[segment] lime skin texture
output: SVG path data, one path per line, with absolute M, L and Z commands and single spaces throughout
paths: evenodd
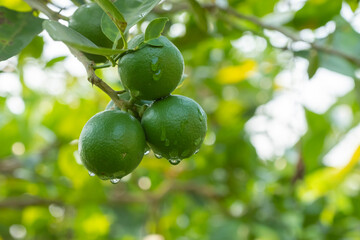
M 134 49 L 139 46 L 138 50 L 131 51 L 120 58 L 118 64 L 118 68 L 121 81 L 126 89 L 129 90 L 132 96 L 144 100 L 154 100 L 168 96 L 178 85 L 183 76 L 184 68 L 184 61 L 182 55 L 175 45 L 164 36 L 160 36 L 158 39 L 163 46 L 153 46 L 146 44 L 141 44 L 144 40 L 144 34 L 141 34 L 134 37 L 128 44 L 129 49 Z
M 139 164 L 143 157 L 146 144 L 145 136 L 143 130 L 139 121 L 129 114 L 119 110 L 114 110 L 110 111 L 104 111 L 96 114 L 86 123 L 80 135 L 79 142 L 79 151 L 81 159 L 85 167 L 91 172 L 95 174 L 100 178 L 104 180 L 109 179 L 120 179 L 134 170 Z
M 198 151 L 205 137 L 207 129 L 207 118 L 206 114 L 199 104 L 187 97 L 178 95 L 171 95 L 166 98 L 154 102 L 152 106 L 145 111 L 142 117 L 141 123 L 146 135 L 146 139 L 155 154 L 162 156 L 172 162 L 178 162 L 182 159 L 189 157 Z

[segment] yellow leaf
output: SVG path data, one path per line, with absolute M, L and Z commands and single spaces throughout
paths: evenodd
M 336 211 L 336 210 L 335 206 L 331 205 L 328 204 L 323 210 L 320 215 L 320 220 L 322 224 L 327 225 L 331 225 L 333 222 Z
M 226 126 L 230 125 L 237 124 L 239 120 L 239 117 L 243 109 L 243 108 L 240 102 L 236 100 L 231 100 L 227 101 L 221 101 L 215 113 L 216 119 L 221 125 Z
M 47 221 L 49 216 L 49 212 L 46 208 L 42 207 L 35 206 L 31 206 L 26 208 L 22 211 L 22 222 L 27 226 L 29 226 L 33 224 L 36 224 L 36 221 L 41 220 Z
M 253 74 L 257 67 L 257 63 L 253 60 L 247 60 L 242 63 L 242 64 L 234 66 L 229 66 L 222 68 L 218 71 L 217 78 L 220 83 L 225 84 L 230 84 L 237 83 L 246 79 Z
M 318 198 L 323 196 L 331 190 L 335 189 L 341 183 L 342 183 L 345 178 L 350 171 L 356 164 L 359 160 L 360 156 L 360 145 L 354 153 L 351 159 L 347 165 L 340 169 L 334 168 L 329 168 L 331 167 L 321 169 L 314 172 L 307 176 L 303 184 L 298 187 L 297 192 L 300 199 L 306 202 L 310 202 L 315 200 Z
M 21 0 L 0 0 L 0 6 L 4 6 L 5 7 L 16 11 L 25 12 L 31 11 L 32 9 L 25 1 Z
M 82 224 L 83 230 L 88 234 L 98 236 L 107 234 L 109 231 L 110 226 L 110 222 L 107 216 L 104 215 L 99 213 L 95 213 L 85 220 Z

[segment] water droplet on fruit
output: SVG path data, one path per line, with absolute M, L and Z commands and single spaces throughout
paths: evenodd
M 156 153 L 154 154 L 156 158 L 161 159 L 163 157 L 159 154 Z
M 199 149 L 198 149 L 193 153 L 196 154 L 199 152 Z
M 199 120 L 202 122 L 204 119 L 204 117 L 200 109 L 198 109 Z
M 144 155 L 148 155 L 150 152 L 150 150 L 146 150 L 144 153 Z
M 181 122 L 180 127 L 180 132 L 183 132 L 185 129 L 188 122 L 188 120 L 185 120 Z
M 161 77 L 162 73 L 160 68 L 159 70 L 158 70 L 155 72 L 154 72 L 152 77 L 154 81 L 158 81 Z
M 166 132 L 165 128 L 162 128 L 161 131 L 161 135 L 160 139 L 161 141 L 165 141 L 166 137 Z
M 169 146 L 170 144 L 170 143 L 169 139 L 165 139 L 165 146 Z
M 187 156 L 191 153 L 190 152 L 189 150 L 186 150 L 182 152 L 181 157 L 186 158 L 184 157 L 189 157 Z
M 155 58 L 151 59 L 151 68 L 153 72 L 156 72 L 158 69 L 159 65 L 159 61 L 158 57 L 153 57 Z
M 172 150 L 172 152 L 171 150 L 169 154 L 170 158 L 171 159 L 178 159 L 179 158 L 178 155 L 178 151 L 174 150 Z
M 90 171 L 88 173 L 90 174 L 88 175 L 92 177 L 95 176 L 95 173 L 94 173 Z
M 170 164 L 175 165 L 179 164 L 181 160 L 179 159 L 169 159 Z
M 113 184 L 117 184 L 120 180 L 119 178 L 114 178 L 109 181 Z
M 202 139 L 200 137 L 198 138 L 194 141 L 195 146 L 198 146 L 201 142 Z

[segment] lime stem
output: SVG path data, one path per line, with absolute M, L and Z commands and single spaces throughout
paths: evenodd
M 107 68 L 112 66 L 112 63 L 110 62 L 100 65 L 97 65 L 93 66 L 94 69 L 98 69 Z

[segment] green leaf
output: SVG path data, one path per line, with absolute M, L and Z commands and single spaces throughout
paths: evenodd
M 330 35 L 325 39 L 320 42 L 320 43 L 329 47 L 345 53 L 352 56 L 359 58 L 360 54 L 360 47 L 359 43 L 360 41 L 360 37 L 359 33 L 355 32 L 351 26 L 347 21 L 340 17 L 335 19 L 336 25 L 336 29 L 334 33 Z M 319 56 L 319 60 L 320 66 L 340 73 L 352 77 L 356 76 L 355 75 L 356 66 L 348 61 L 342 58 L 336 56 L 332 54 L 328 54 L 320 51 Z
M 320 169 L 306 176 L 305 181 L 297 188 L 297 193 L 300 199 L 307 202 L 311 202 L 324 195 L 328 192 L 338 187 L 344 180 L 349 173 L 359 161 L 360 155 L 360 145 L 355 151 L 352 156 L 349 162 L 344 167 L 340 168 L 331 168 L 329 167 Z
M 206 12 L 204 8 L 195 0 L 188 0 L 194 13 L 194 17 L 196 22 L 198 26 L 202 31 L 207 32 L 208 28 L 208 25 Z
M 156 47 L 162 47 L 163 45 L 159 39 L 152 39 L 148 41 L 147 40 L 146 44 Z
M 275 6 L 278 2 L 278 0 L 270 0 L 264 1 L 252 0 L 248 1 L 250 0 L 244 2 L 244 4 L 247 4 L 249 8 L 250 8 L 252 13 L 259 17 L 262 17 L 270 13 L 274 12 L 274 8 Z
M 125 50 L 105 48 L 99 47 L 82 35 L 74 30 L 63 25 L 55 21 L 47 20 L 42 24 L 52 38 L 57 41 L 61 41 L 81 51 L 88 53 L 107 56 L 124 52 Z
M 308 124 L 308 129 L 307 133 L 303 136 L 301 141 L 302 155 L 306 168 L 306 170 L 308 173 L 313 171 L 321 166 L 320 160 L 324 153 L 328 150 L 325 146 L 325 143 L 328 137 L 328 134 L 331 130 L 331 124 L 327 118 L 323 115 L 316 114 L 310 111 L 306 110 L 306 117 Z
M 85 0 L 72 0 L 70 1 L 74 3 L 74 5 L 79 6 L 80 6 L 86 3 Z
M 118 38 L 119 40 L 121 35 L 120 33 L 114 24 L 106 14 L 103 14 L 103 16 L 101 20 L 101 28 L 103 32 L 106 36 L 108 38 L 112 41 L 115 42 Z
M 5 60 L 17 54 L 31 42 L 34 37 L 42 31 L 42 19 L 34 17 L 31 12 L 24 13 L 11 10 L 4 7 L 0 7 L 0 61 Z
M 120 0 L 115 1 L 115 5 L 124 17 L 127 23 L 126 28 L 124 32 L 126 32 L 133 26 L 148 14 L 161 0 L 150 0 L 136 1 Z M 101 27 L 103 32 L 110 40 L 115 41 L 119 33 L 116 27 L 107 14 L 103 14 L 101 22 Z
M 324 46 L 331 49 L 335 49 L 346 54 L 354 57 L 359 59 L 360 53 L 360 45 L 358 44 L 360 41 L 360 34 L 354 31 L 349 23 L 341 17 L 337 17 L 335 20 L 336 24 L 336 28 L 335 32 L 331 34 L 327 37 L 323 39 L 316 40 L 316 44 Z M 318 62 L 319 66 L 351 77 L 355 77 L 356 65 L 343 58 L 330 53 L 330 54 L 323 51 L 318 51 Z M 294 53 L 298 56 L 309 59 L 311 62 L 311 55 L 309 51 L 301 51 Z
M 293 25 L 298 29 L 302 29 L 307 28 L 314 29 L 324 25 L 334 17 L 334 16 L 339 14 L 342 4 L 342 0 L 325 0 L 321 1 L 315 0 L 310 0 L 305 3 L 302 9 L 296 12 L 293 21 Z
M 166 17 L 161 17 L 163 18 L 158 18 L 151 21 L 149 25 L 148 25 L 146 29 L 145 34 L 144 42 L 147 43 L 151 40 L 155 39 L 159 37 L 163 31 L 166 23 L 166 22 L 170 20 Z
M 126 28 L 127 24 L 127 23 L 120 11 L 118 10 L 114 4 L 114 3 L 109 0 L 95 0 L 95 1 L 104 11 L 110 18 L 112 21 L 117 27 L 119 31 L 124 32 Z
M 68 57 L 66 56 L 59 56 L 61 57 L 57 57 L 52 59 L 46 63 L 45 68 L 51 67 L 55 65 L 55 64 L 64 60 Z
M 353 12 L 355 12 L 358 7 L 359 3 L 359 0 L 346 0 L 346 1 L 349 5 Z
M 18 57 L 18 60 L 19 64 L 23 64 L 26 57 L 40 58 L 41 55 L 43 51 L 44 41 L 42 37 L 36 36 L 20 53 Z
M 307 72 L 310 80 L 314 75 L 319 67 L 319 56 L 317 51 L 313 50 L 310 51 L 309 64 Z

